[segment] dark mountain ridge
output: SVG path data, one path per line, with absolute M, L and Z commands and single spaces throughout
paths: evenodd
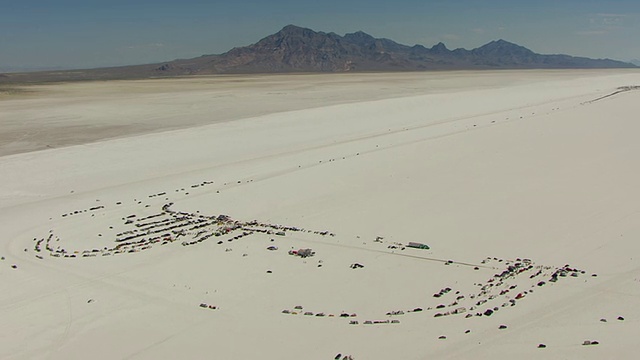
M 316 31 L 288 24 L 283 29 L 248 46 L 234 48 L 225 53 L 217 55 L 205 55 L 191 59 L 180 59 L 164 63 L 74 71 L 65 71 L 13 74 L 0 78 L 0 83 L 21 82 L 20 78 L 38 81 L 50 81 L 142 78 L 218 74 L 265 73 L 386 71 L 461 70 L 484 69 L 576 69 L 599 68 L 636 68 L 634 64 L 608 59 L 594 59 L 564 55 L 546 55 L 538 54 L 522 46 L 500 39 L 471 50 L 461 49 L 449 50 L 444 43 L 439 43 L 430 48 L 420 45 L 408 46 L 383 38 L 376 38 L 361 31 L 341 35 Z

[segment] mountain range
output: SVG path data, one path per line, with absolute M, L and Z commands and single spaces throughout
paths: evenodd
M 404 71 L 494 69 L 575 69 L 598 68 L 636 68 L 634 64 L 608 59 L 594 59 L 564 55 L 544 55 L 536 53 L 522 46 L 503 40 L 492 41 L 480 47 L 471 50 L 461 49 L 449 50 L 444 43 L 439 43 L 430 48 L 420 45 L 408 46 L 383 38 L 376 38 L 361 31 L 340 36 L 332 32 L 326 33 L 292 25 L 288 25 L 276 33 L 268 36 L 252 45 L 234 48 L 224 54 L 206 55 L 190 59 L 181 59 L 163 63 L 105 68 L 76 71 L 55 71 L 15 74 L 6 74 L 0 78 L 0 82 L 49 81 L 107 79 L 119 79 L 219 74 L 259 73 L 331 72 Z

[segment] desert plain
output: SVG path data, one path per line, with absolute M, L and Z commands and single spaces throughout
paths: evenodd
M 0 88 L 0 359 L 404 359 L 614 359 L 635 359 L 640 318 L 640 121 L 640 73 L 634 70 L 532 70 L 310 75 L 238 75 L 130 81 L 85 82 Z

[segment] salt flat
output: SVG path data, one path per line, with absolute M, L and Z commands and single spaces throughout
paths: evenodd
M 0 100 L 2 104 L 2 131 L 0 135 L 0 156 L 92 142 L 105 139 L 197 126 L 280 112 L 355 102 L 428 94 L 500 87 L 511 84 L 529 84 L 548 79 L 575 79 L 590 75 L 591 71 L 493 71 L 473 72 L 467 71 L 418 73 L 271 75 L 218 76 L 130 81 L 83 82 L 61 84 L 0 88 Z
M 237 77 L 70 84 L 36 87 L 0 99 L 3 135 L 0 180 L 0 278 L 0 358 L 102 359 L 217 358 L 333 359 L 338 353 L 358 359 L 495 358 L 633 358 L 640 292 L 639 242 L 640 228 L 637 109 L 639 91 L 626 91 L 602 99 L 623 86 L 640 85 L 640 74 L 632 71 L 526 71 L 518 72 L 483 72 Z M 310 248 L 316 253 L 310 257 L 290 256 L 289 251 Z M 429 244 L 429 250 L 406 247 L 409 242 Z M 598 345 L 582 345 L 586 339 Z

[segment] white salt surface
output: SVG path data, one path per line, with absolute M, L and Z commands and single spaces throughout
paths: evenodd
M 0 99 L 6 154 L 36 149 L 42 136 L 16 146 L 15 135 L 62 126 L 73 141 L 54 135 L 51 146 L 78 145 L 0 157 L 0 320 L 0 359 L 98 359 L 222 358 L 229 359 L 333 359 L 338 353 L 358 359 L 494 358 L 635 358 L 640 296 L 640 197 L 638 91 L 628 91 L 590 103 L 622 86 L 640 85 L 640 74 L 632 71 L 529 71 L 493 73 L 378 74 L 330 76 L 229 77 L 216 86 L 216 78 L 71 84 L 39 89 L 34 94 Z M 208 100 L 216 93 L 229 95 L 229 103 L 219 113 Z M 316 255 L 302 259 L 286 252 L 311 247 Z M 171 229 L 152 222 L 191 221 L 192 225 Z M 144 243 L 114 248 L 132 234 Z M 211 217 L 222 213 L 239 222 L 214 223 Z M 244 228 L 217 237 L 220 227 L 235 225 Z M 429 250 L 405 248 L 409 241 L 429 244 Z M 295 226 L 279 236 L 271 225 Z M 98 132 L 108 126 L 121 126 L 119 133 Z M 131 124 L 143 124 L 133 134 L 126 131 Z M 200 218 L 211 224 L 193 229 Z M 582 346 L 584 340 L 597 341 L 597 345 Z M 496 307 L 494 314 L 476 316 Z

